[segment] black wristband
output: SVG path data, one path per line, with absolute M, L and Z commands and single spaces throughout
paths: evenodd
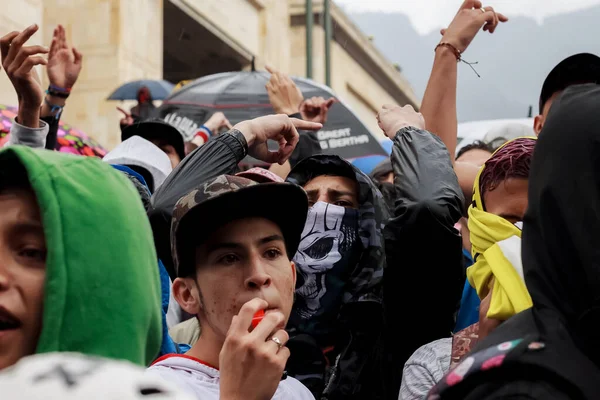
M 46 94 L 51 95 L 49 96 L 57 97 L 61 98 L 66 99 L 69 97 L 70 93 L 65 93 L 54 91 L 49 88 L 50 89 L 46 90 Z

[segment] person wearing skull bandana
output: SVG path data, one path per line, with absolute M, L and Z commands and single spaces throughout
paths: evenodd
M 288 373 L 298 378 L 312 391 L 316 398 L 361 398 L 367 394 L 381 393 L 382 381 L 376 377 L 382 372 L 375 370 L 376 363 L 367 364 L 368 359 L 382 351 L 381 329 L 383 324 L 381 282 L 385 258 L 382 225 L 389 216 L 384 199 L 369 177 L 341 158 L 329 155 L 317 155 L 305 159 L 292 169 L 287 180 L 304 187 L 308 196 L 310 209 L 294 261 L 297 266 L 297 278 L 295 300 L 288 326 L 291 338 L 289 345 L 292 354 L 287 366 Z M 369 374 L 354 375 L 350 372 L 367 365 Z M 350 395 L 355 389 L 353 379 L 364 388 L 354 397 Z M 364 348 L 367 344 L 374 347 Z
M 372 399 L 397 398 L 404 361 L 422 344 L 446 335 L 452 330 L 463 278 L 461 238 L 453 227 L 462 214 L 463 198 L 449 154 L 441 140 L 410 121 L 417 113 L 412 110 L 403 114 L 394 109 L 382 118 L 384 131 L 395 141 L 391 159 L 394 172 L 394 188 L 397 199 L 392 216 L 381 193 L 369 177 L 341 158 L 331 155 L 317 155 L 304 159 L 293 168 L 286 180 L 304 187 L 308 195 L 310 208 L 298 251 L 294 259 L 297 269 L 296 299 L 288 325 L 290 356 L 287 367 L 288 373 L 298 378 L 312 391 L 316 398 L 337 399 Z M 443 304 L 433 309 L 422 301 L 423 286 L 417 282 L 428 282 L 427 293 L 444 300 Z M 399 336 L 398 320 L 411 325 L 416 324 L 420 329 L 406 329 Z

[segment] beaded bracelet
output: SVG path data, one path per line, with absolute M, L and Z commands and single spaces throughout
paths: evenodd
M 457 62 L 460 62 L 462 60 L 461 56 L 461 52 L 453 45 L 449 43 L 445 42 L 441 42 L 435 47 L 434 52 L 436 52 L 439 47 L 448 47 L 454 54 L 457 60 Z
M 446 47 L 450 49 L 454 54 L 457 60 L 457 62 L 462 62 L 470 66 L 470 67 L 474 72 L 477 76 L 479 78 L 481 77 L 478 73 L 473 66 L 474 65 L 479 63 L 477 62 L 469 62 L 463 59 L 462 57 L 462 53 L 453 45 L 449 43 L 445 42 L 441 42 L 435 47 L 434 52 L 437 52 L 437 49 L 441 47 Z
M 47 90 L 46 89 L 46 94 L 48 94 L 52 96 L 61 98 L 65 99 L 69 97 L 71 90 L 71 88 L 62 88 L 57 86 L 51 85 L 50 84 Z

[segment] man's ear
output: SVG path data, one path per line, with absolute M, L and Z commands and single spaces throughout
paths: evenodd
M 192 278 L 181 278 L 177 277 L 172 285 L 173 296 L 182 309 L 188 313 L 196 316 L 200 311 L 202 307 L 197 285 L 195 283 Z
M 538 136 L 542 129 L 544 122 L 545 118 L 541 115 L 537 115 L 534 119 L 534 129 L 536 136 Z
M 293 287 L 295 291 L 297 277 L 296 270 L 296 266 L 294 262 L 292 261 L 290 262 L 293 276 Z

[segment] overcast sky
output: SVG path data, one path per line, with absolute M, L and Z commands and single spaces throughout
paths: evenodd
M 335 0 L 335 2 L 349 12 L 379 11 L 390 12 L 398 12 L 408 15 L 416 30 L 423 35 L 444 26 L 449 23 L 463 1 L 458 0 Z M 545 17 L 551 16 L 600 4 L 600 0 L 492 0 L 483 2 L 484 6 L 491 5 L 498 11 L 503 13 L 509 17 L 519 15 L 532 17 L 542 24 Z

